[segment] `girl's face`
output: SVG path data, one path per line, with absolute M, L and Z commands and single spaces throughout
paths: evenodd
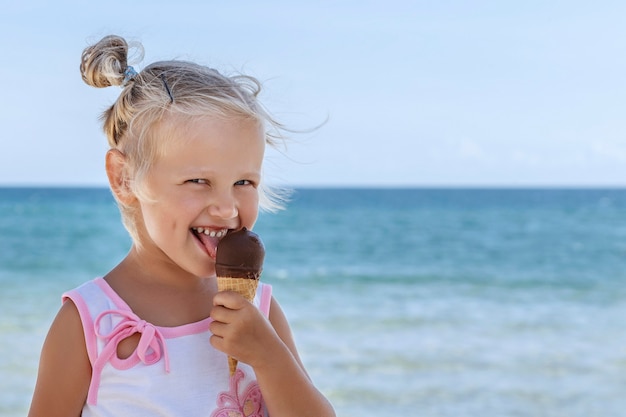
M 203 117 L 190 122 L 170 120 L 168 144 L 146 177 L 146 189 L 152 201 L 140 201 L 140 206 L 143 223 L 141 237 L 142 247 L 196 276 L 211 276 L 215 274 L 215 258 L 217 243 L 228 231 L 245 227 L 251 230 L 257 218 L 259 198 L 258 194 L 265 144 L 264 134 L 260 124 L 250 120 L 229 119 L 225 120 L 213 117 Z

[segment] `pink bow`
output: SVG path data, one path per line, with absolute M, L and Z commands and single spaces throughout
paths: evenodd
M 137 333 L 141 335 L 137 347 L 128 360 L 135 356 L 136 360 L 125 363 L 120 369 L 127 369 L 135 365 L 140 361 L 146 365 L 151 365 L 157 363 L 163 355 L 165 364 L 165 371 L 169 373 L 170 369 L 169 359 L 165 339 L 160 331 L 153 325 L 141 319 L 131 311 L 121 310 L 106 310 L 99 314 L 94 323 L 94 327 L 97 337 L 104 340 L 104 347 L 93 364 L 93 374 L 88 396 L 88 403 L 96 404 L 96 396 L 102 370 L 107 362 L 111 361 L 113 365 L 121 363 L 118 359 L 117 353 L 118 345 L 121 341 Z M 100 330 L 100 322 L 106 315 L 118 316 L 123 319 L 107 334 L 102 334 Z

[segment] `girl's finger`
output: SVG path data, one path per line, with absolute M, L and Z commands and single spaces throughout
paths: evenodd
M 218 321 L 214 321 L 210 323 L 209 328 L 212 334 L 216 336 L 221 338 L 225 336 L 227 324 Z
M 235 292 L 231 291 L 221 291 L 216 294 L 213 299 L 213 306 L 222 306 L 232 310 L 237 310 L 243 308 L 247 302 L 245 298 L 239 294 Z
M 232 317 L 234 312 L 233 310 L 221 305 L 215 305 L 211 311 L 210 316 L 214 321 L 227 324 L 232 322 Z

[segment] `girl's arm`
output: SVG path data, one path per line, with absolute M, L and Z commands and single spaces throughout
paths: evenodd
M 254 368 L 258 383 L 261 388 L 262 394 L 267 403 L 270 416 L 305 416 L 318 417 L 335 416 L 335 412 L 328 401 L 315 387 L 307 374 L 299 356 L 288 322 L 278 302 L 272 296 L 269 319 L 283 343 L 274 345 L 268 360 Z
M 259 310 L 238 294 L 231 292 L 219 292 L 214 299 L 214 308 L 211 314 L 215 321 L 211 325 L 212 336 L 211 341 L 214 347 L 247 363 L 253 367 L 259 386 L 270 416 L 275 417 L 334 417 L 335 413 L 329 402 L 314 386 L 307 374 L 297 352 L 290 328 L 283 312 L 278 303 L 272 298 L 270 310 L 269 321 L 264 318 Z
M 87 355 L 82 326 L 78 311 L 73 302 L 69 300 L 64 303 L 52 324 L 43 346 L 40 361 L 37 381 L 28 417 L 63 417 L 80 416 L 87 396 L 91 375 L 91 366 Z

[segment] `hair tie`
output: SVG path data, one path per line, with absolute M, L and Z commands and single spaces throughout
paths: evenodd
M 134 79 L 138 74 L 133 67 L 129 65 L 125 70 L 124 73 L 124 79 L 122 85 L 122 87 L 126 86 L 128 82 L 134 80 Z
M 170 103 L 174 103 L 174 99 L 170 89 L 167 83 L 164 72 L 159 75 L 162 81 L 170 99 Z

